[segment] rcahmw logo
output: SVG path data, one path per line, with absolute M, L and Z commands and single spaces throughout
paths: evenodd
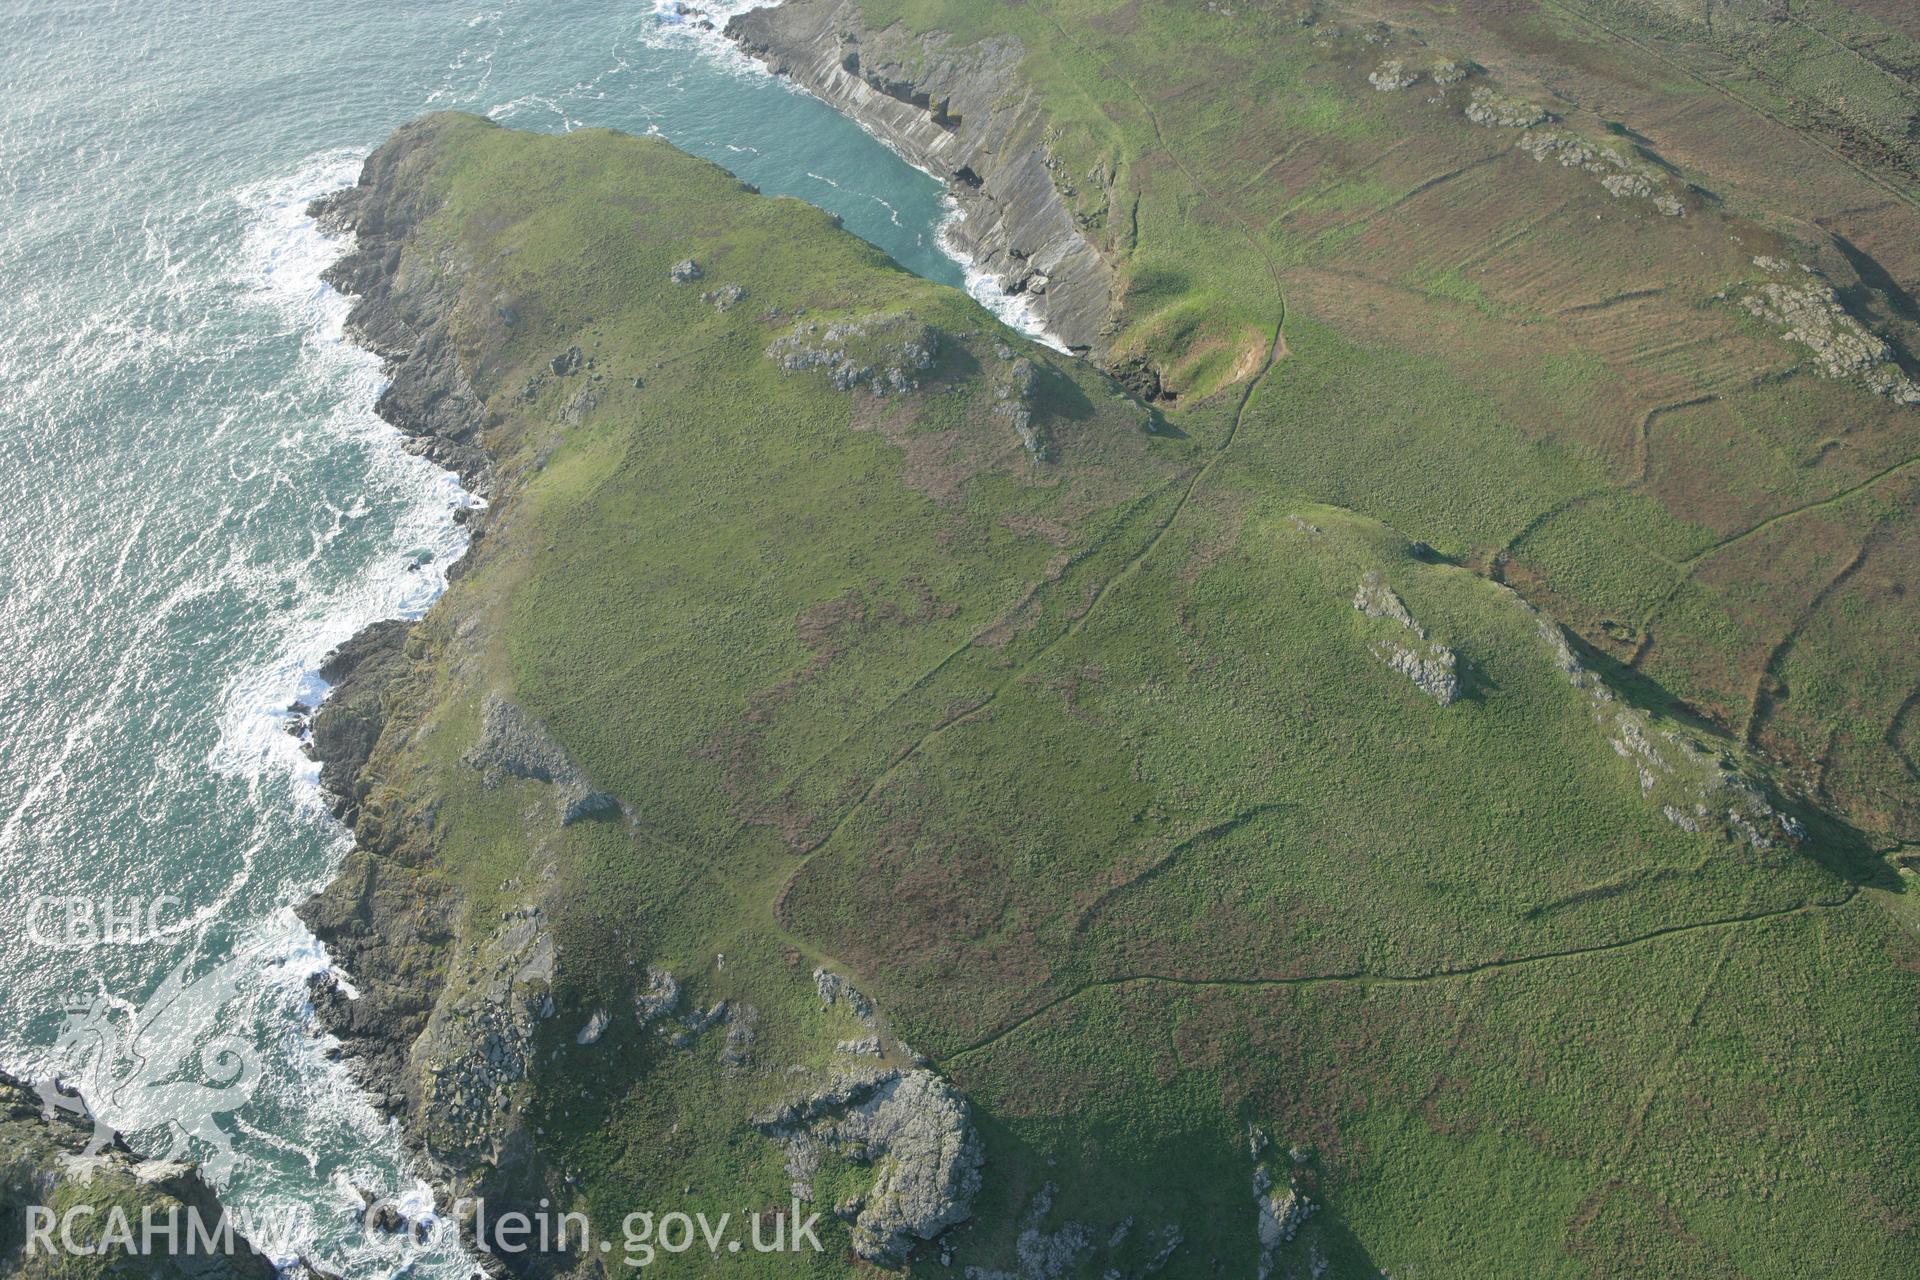
M 145 945 L 178 931 L 180 922 L 173 919 L 182 904 L 180 899 L 167 894 L 149 899 L 129 898 L 40 895 L 34 899 L 29 911 L 28 937 L 35 946 L 60 950 L 85 950 L 104 945 L 133 946 Z
M 198 977 L 188 975 L 193 956 L 179 962 L 144 1005 L 137 1008 L 98 996 L 67 1000 L 65 1024 L 53 1048 L 55 1071 L 34 1081 L 48 1119 L 61 1109 L 92 1120 L 95 1132 L 83 1153 L 70 1159 L 82 1181 L 90 1180 L 93 1165 L 119 1134 L 165 1136 L 170 1140 L 161 1160 L 182 1160 L 196 1143 L 206 1177 L 217 1186 L 226 1182 L 236 1162 L 229 1138 L 218 1117 L 242 1107 L 252 1096 L 262 1073 L 257 1053 L 249 1042 L 223 1030 L 229 1008 L 240 1001 L 257 968 L 251 956 L 237 955 Z M 80 1097 L 68 1094 L 62 1085 L 79 1087 Z

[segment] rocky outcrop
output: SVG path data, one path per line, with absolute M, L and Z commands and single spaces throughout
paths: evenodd
M 446 1180 L 456 1185 L 484 1167 L 513 1168 L 531 1156 L 531 1142 L 523 1118 L 530 1098 L 535 1036 L 539 1023 L 556 1015 L 551 992 L 556 952 L 543 915 L 536 907 L 512 912 L 472 955 L 462 956 L 462 982 L 436 1004 L 410 1055 L 424 1095 L 410 1114 L 410 1135 L 450 1176 Z
M 1444 707 L 1455 701 L 1460 693 L 1456 654 L 1433 639 L 1376 571 L 1364 574 L 1353 601 L 1354 608 L 1365 616 L 1393 623 L 1413 637 L 1411 641 L 1388 636 L 1372 642 L 1372 652 L 1389 667 L 1407 677 L 1414 685 Z
M 1421 72 L 1408 66 L 1404 60 L 1399 58 L 1390 58 L 1380 64 L 1368 77 L 1369 82 L 1379 92 L 1396 92 L 1410 87 L 1420 80 Z
M 314 202 L 309 211 L 326 230 L 354 233 L 354 248 L 323 273 L 323 280 L 356 299 L 345 323 L 349 337 L 384 359 L 388 384 L 376 404 L 376 413 L 408 437 L 408 448 L 457 473 L 466 489 L 483 494 L 493 487 L 493 463 L 479 440 L 485 407 L 457 357 L 446 326 L 452 297 L 459 287 L 456 274 L 411 269 L 401 251 L 416 226 L 435 211 L 422 205 L 424 188 L 412 171 L 435 127 L 432 117 L 404 127 L 368 158 L 358 184 Z M 510 326 L 516 320 L 511 305 L 498 307 L 500 321 Z
M 1532 102 L 1483 86 L 1474 91 L 1463 112 L 1469 121 L 1486 127 L 1522 129 L 1545 123 L 1552 118 L 1548 112 Z
M 1269 1154 L 1270 1144 L 1267 1134 L 1256 1128 L 1249 1133 L 1249 1150 L 1255 1161 L 1252 1179 L 1252 1189 L 1257 1208 L 1256 1226 L 1260 1250 L 1257 1277 L 1262 1280 L 1272 1274 L 1279 1252 L 1291 1243 L 1319 1206 L 1307 1196 L 1299 1182 L 1307 1163 L 1307 1153 L 1295 1148 L 1287 1152 L 1289 1162 L 1277 1175 L 1273 1169 L 1278 1162 Z M 1317 1276 L 1322 1268 L 1315 1267 L 1310 1270 Z
M 1564 129 L 1530 128 L 1515 145 L 1538 161 L 1555 160 L 1563 167 L 1578 168 L 1597 177 L 1603 189 L 1614 197 L 1647 200 L 1662 216 L 1683 217 L 1687 207 L 1671 188 L 1666 174 L 1623 144 L 1601 144 Z
M 1774 328 L 1784 338 L 1808 348 L 1819 371 L 1828 378 L 1855 381 L 1873 392 L 1905 405 L 1920 405 L 1920 385 L 1902 371 L 1891 345 L 1848 311 L 1833 287 L 1819 274 L 1770 256 L 1758 256 L 1752 261 L 1767 277 L 1739 297 L 1740 304 L 1750 314 Z
M 899 1264 L 917 1241 L 929 1240 L 970 1216 L 972 1201 L 979 1188 L 982 1151 L 965 1098 L 931 1070 L 875 1067 L 841 1071 L 815 1091 L 791 1099 L 755 1118 L 755 1125 L 785 1149 L 795 1197 L 810 1201 L 814 1196 L 813 1179 L 827 1154 L 874 1170 L 874 1180 L 867 1191 L 833 1206 L 835 1214 L 849 1221 L 854 1250 L 863 1260 L 884 1265 Z
M 844 1006 L 851 1015 L 870 1027 L 875 1023 L 876 1013 L 871 1001 L 846 978 L 823 967 L 817 967 L 812 974 L 823 1012 L 838 1006 Z
M 966 1280 L 1057 1280 L 1072 1273 L 1092 1249 L 1094 1241 L 1093 1229 L 1083 1222 L 1070 1221 L 1052 1229 L 1045 1227 L 1059 1189 L 1055 1183 L 1047 1182 L 1031 1200 L 1021 1219 L 1021 1228 L 1014 1245 L 1016 1265 L 1013 1270 L 967 1267 Z M 1123 1242 L 1130 1224 L 1123 1224 L 1109 1239 L 1109 1251 Z
M 1035 423 L 1034 397 L 1039 385 L 1038 373 L 1032 361 L 1024 356 L 1005 362 L 991 380 L 994 401 L 993 414 L 1007 422 L 1029 453 L 1037 459 L 1044 460 L 1049 456 L 1048 444 Z
M 241 1232 L 192 1164 L 143 1159 L 118 1139 L 94 1156 L 84 1154 L 94 1136 L 94 1125 L 63 1109 L 48 1113 L 36 1092 L 22 1081 L 0 1071 L 0 1222 L 0 1274 L 26 1278 L 152 1277 L 156 1280 L 275 1280 L 281 1273 Z M 153 1235 L 146 1250 L 139 1248 L 145 1220 L 164 1228 L 172 1221 L 178 1224 L 177 1239 Z M 68 1225 L 74 1244 L 100 1253 L 68 1252 L 60 1233 Z M 285 1273 L 294 1279 L 319 1275 L 300 1262 Z M 91 1210 L 66 1219 L 69 1210 Z
M 765 354 L 786 372 L 820 372 L 836 391 L 863 389 L 878 397 L 915 391 L 920 387 L 915 375 L 932 370 L 940 345 L 939 331 L 906 313 L 880 313 L 826 324 L 807 320 L 771 343 Z
M 504 776 L 549 783 L 554 789 L 554 806 L 563 826 L 591 816 L 617 812 L 620 806 L 614 796 L 594 788 L 562 746 L 541 725 L 506 697 L 493 693 L 484 703 L 480 739 L 464 758 L 469 765 L 481 770 L 493 786 Z
M 1026 292 L 1049 330 L 1074 352 L 1089 352 L 1104 363 L 1103 334 L 1113 310 L 1114 275 L 1082 221 L 1096 215 L 1074 212 L 1074 185 L 1048 150 L 1046 118 L 1017 71 L 1024 51 L 1013 39 L 997 37 L 962 47 L 940 32 L 914 38 L 896 25 L 880 32 L 866 28 L 856 0 L 789 0 L 731 18 L 725 33 L 750 54 L 869 129 L 915 164 L 945 181 L 963 216 L 949 231 L 954 245 L 1011 293 Z M 1103 192 L 1112 175 L 1098 172 L 1086 180 Z
M 1611 750 L 1634 767 L 1641 793 L 1673 824 L 1690 833 L 1715 831 L 1758 852 L 1802 844 L 1806 834 L 1800 821 L 1774 804 L 1763 781 L 1748 772 L 1730 750 L 1719 748 L 1678 726 L 1660 723 L 1650 712 L 1621 700 L 1599 675 L 1587 669 L 1558 623 L 1515 594 L 1511 599 L 1535 621 L 1537 633 L 1560 674 L 1586 698 L 1593 719 Z

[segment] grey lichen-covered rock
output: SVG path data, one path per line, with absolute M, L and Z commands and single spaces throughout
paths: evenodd
M 1452 85 L 1465 80 L 1472 73 L 1471 65 L 1451 59 L 1442 58 L 1433 63 L 1429 73 L 1435 84 L 1442 86 Z
M 1659 168 L 1622 144 L 1596 142 L 1565 129 L 1529 129 L 1515 145 L 1538 161 L 1555 160 L 1563 167 L 1578 168 L 1597 177 L 1603 189 L 1616 198 L 1649 200 L 1663 216 L 1684 216 L 1685 204 L 1669 188 L 1669 180 Z
M 585 1046 L 597 1044 L 611 1023 L 611 1017 L 605 1009 L 595 1009 L 588 1021 L 576 1035 L 576 1043 Z
M 600 400 L 599 390 L 594 384 L 590 383 L 579 388 L 562 406 L 558 415 L 561 425 L 568 427 L 578 427 L 592 411 L 598 407 Z
M 787 372 L 819 371 L 837 391 L 866 390 L 877 397 L 919 390 L 917 375 L 933 368 L 940 342 L 938 331 L 907 313 L 880 313 L 825 325 L 807 321 L 770 343 L 765 354 Z
M 796 1196 L 805 1190 L 822 1152 L 829 1149 L 850 1162 L 873 1167 L 876 1178 L 866 1191 L 834 1208 L 850 1220 L 853 1249 L 862 1259 L 882 1265 L 898 1264 L 917 1241 L 930 1239 L 970 1216 L 972 1201 L 979 1188 L 983 1156 L 966 1099 L 931 1070 L 863 1067 L 839 1073 L 816 1091 L 791 1099 L 755 1119 L 756 1126 L 786 1148 Z
M 702 293 L 702 302 L 712 306 L 717 310 L 723 312 L 728 311 L 747 296 L 746 288 L 736 283 L 731 283 L 714 290 Z
M 812 974 L 823 1010 L 842 1004 L 857 1018 L 871 1027 L 875 1021 L 875 1011 L 871 1001 L 845 978 L 823 967 L 817 967 Z
M 747 1066 L 751 1061 L 759 1020 L 758 1010 L 753 1005 L 729 1004 L 723 1016 L 726 1032 L 718 1060 L 723 1067 L 736 1070 Z
M 491 784 L 506 776 L 542 782 L 555 787 L 555 807 L 563 826 L 586 818 L 619 810 L 617 798 L 595 789 L 556 740 L 536 721 L 506 697 L 496 694 L 488 696 L 483 708 L 480 738 L 464 759 L 471 766 L 483 771 Z
M 678 1005 L 681 997 L 681 985 L 671 972 L 660 966 L 648 965 L 645 984 L 635 996 L 636 1016 L 641 1024 L 645 1025 L 670 1015 Z
M 695 282 L 703 278 L 704 272 L 696 260 L 689 258 L 676 263 L 670 270 L 669 277 L 672 283 L 683 284 Z
M 1715 827 L 1724 837 L 1763 853 L 1781 844 L 1799 845 L 1807 834 L 1799 821 L 1773 803 L 1764 784 L 1746 771 L 1728 748 L 1714 748 L 1683 727 L 1661 723 L 1651 712 L 1626 703 L 1581 661 L 1559 624 L 1514 594 L 1511 598 L 1535 621 L 1536 630 L 1557 671 L 1586 698 L 1594 723 L 1610 750 L 1632 765 L 1640 792 L 1674 825 L 1693 835 Z
M 1047 443 L 1034 423 L 1034 397 L 1039 385 L 1038 373 L 1032 361 L 1024 356 L 1006 363 L 994 376 L 991 383 L 994 400 L 993 414 L 1008 423 L 1031 455 L 1043 461 L 1049 453 Z
M 1368 81 L 1377 91 L 1394 92 L 1408 88 L 1419 81 L 1421 74 L 1418 70 L 1410 68 L 1402 58 L 1391 58 L 1382 62 L 1368 77 Z
M 1455 701 L 1460 693 L 1456 654 L 1433 639 L 1376 571 L 1369 571 L 1362 578 L 1352 604 L 1363 615 L 1396 624 L 1413 639 L 1384 638 L 1373 642 L 1372 651 L 1385 665 L 1407 677 L 1414 685 L 1444 707 Z
M 852 1236 L 856 1253 L 872 1262 L 899 1259 L 916 1238 L 924 1240 L 967 1218 L 980 1184 L 981 1148 L 964 1098 L 930 1070 L 916 1069 L 881 1083 L 870 1098 L 848 1110 L 833 1134 L 848 1150 L 863 1150 L 879 1172 L 854 1219 Z
M 425 1091 L 415 1115 L 415 1134 L 434 1158 L 450 1169 L 465 1169 L 483 1161 L 497 1166 L 518 1160 L 526 1147 L 520 1118 L 528 1098 L 537 1026 L 551 1012 L 555 950 L 540 910 L 514 911 L 463 965 L 472 981 L 442 999 L 412 1052 Z
M 1378 571 L 1370 571 L 1363 575 L 1353 600 L 1353 607 L 1367 616 L 1390 620 L 1417 634 L 1423 639 L 1427 638 L 1427 632 L 1415 619 L 1399 597 L 1386 583 Z
M 1093 1246 L 1093 1232 L 1087 1224 L 1075 1221 L 1066 1222 L 1051 1230 L 1045 1229 L 1045 1221 L 1051 1212 L 1058 1188 L 1049 1181 L 1034 1198 L 1023 1217 L 1022 1228 L 1015 1242 L 1015 1253 L 1018 1263 L 1017 1280 L 1056 1280 L 1071 1273 Z
M 1505 128 L 1526 128 L 1549 121 L 1552 117 L 1546 110 L 1531 102 L 1483 86 L 1474 90 L 1464 112 L 1467 119 L 1483 126 Z
M 1261 1280 L 1272 1273 L 1276 1253 L 1294 1240 L 1301 1228 L 1318 1208 L 1293 1182 L 1291 1172 L 1276 1178 L 1265 1162 L 1255 1165 L 1252 1184 L 1257 1207 L 1257 1230 L 1261 1253 L 1258 1274 Z
M 1783 338 L 1807 347 L 1821 373 L 1828 378 L 1857 381 L 1875 393 L 1908 405 L 1920 405 L 1920 387 L 1902 371 L 1889 344 L 1848 311 L 1837 293 L 1823 277 L 1807 269 L 1796 270 L 1776 257 L 1755 257 L 1754 264 L 1770 276 L 1742 296 L 1739 302 L 1749 313 L 1778 330 Z
M 1456 668 L 1457 659 L 1451 650 L 1437 643 L 1430 643 L 1423 649 L 1391 641 L 1381 641 L 1374 646 L 1374 652 L 1389 668 L 1403 675 L 1418 688 L 1443 707 L 1451 705 L 1458 697 L 1460 686 Z

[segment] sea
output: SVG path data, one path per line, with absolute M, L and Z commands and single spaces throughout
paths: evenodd
M 351 840 L 327 815 L 288 708 L 325 696 L 316 668 L 330 649 L 373 620 L 423 614 L 465 546 L 455 510 L 483 501 L 404 448 L 371 410 L 383 383 L 378 362 L 342 340 L 348 301 L 318 279 L 344 246 L 321 235 L 304 210 L 313 198 L 352 182 L 365 155 L 401 122 L 435 109 L 472 111 L 514 128 L 551 132 L 601 126 L 660 136 L 762 188 L 811 200 L 918 274 L 971 290 L 1014 323 L 1033 322 L 944 245 L 955 211 L 935 179 L 734 50 L 715 29 L 747 5 L 558 0 L 0 0 L 0 782 L 0 1068 L 25 1081 L 57 1078 L 86 1092 L 100 1122 L 146 1155 L 196 1158 L 250 1231 L 282 1264 L 302 1255 L 347 1279 L 467 1276 L 473 1268 L 448 1229 L 395 1236 L 361 1230 L 354 1213 L 367 1193 L 391 1196 L 432 1229 L 432 1199 L 395 1132 L 334 1058 L 308 1004 L 308 979 L 331 962 L 291 909 L 326 882 Z

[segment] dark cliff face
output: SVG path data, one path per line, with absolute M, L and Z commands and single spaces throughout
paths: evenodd
M 457 473 L 466 489 L 484 494 L 493 486 L 493 465 L 478 440 L 485 410 L 448 340 L 446 313 L 451 283 L 405 272 L 402 248 L 412 230 L 434 210 L 423 206 L 425 186 L 416 179 L 437 126 L 434 116 L 404 127 L 369 158 L 356 185 L 315 202 L 310 211 L 328 229 L 354 232 L 356 247 L 323 274 L 327 283 L 357 299 L 346 323 L 350 337 L 385 360 L 389 384 L 375 407 L 380 416 L 406 434 L 414 451 Z
M 955 243 L 1010 293 L 1025 293 L 1050 330 L 1069 348 L 1105 364 L 1115 303 L 1115 272 L 1068 204 L 1045 144 L 1047 121 L 1017 72 L 1023 51 L 1013 39 L 996 39 L 954 49 L 939 37 L 910 38 L 893 29 L 877 32 L 864 27 L 858 5 L 846 0 L 790 0 L 774 7 L 751 10 L 730 20 L 725 33 L 747 52 L 869 129 L 912 162 L 944 180 L 965 217 L 950 232 Z
M 427 823 L 394 819 L 368 808 L 374 751 L 411 678 L 426 671 L 424 656 L 408 646 L 415 625 L 399 619 L 372 623 L 326 657 L 319 671 L 332 689 L 312 718 L 310 752 L 320 765 L 320 780 L 336 816 L 353 828 L 357 845 L 331 884 L 297 910 L 341 968 L 354 975 L 358 998 L 351 998 L 328 977 L 316 976 L 311 987 L 317 1015 L 336 1036 L 379 1106 L 405 1116 L 418 1102 L 406 1068 L 410 1050 L 428 1019 L 451 933 L 447 923 L 451 905 L 428 872 L 433 853 Z M 357 298 L 347 324 L 355 340 L 384 357 L 392 382 L 375 410 L 414 441 L 422 454 L 456 471 L 470 489 L 491 485 L 494 467 L 478 441 L 485 410 L 446 340 L 445 311 L 451 284 L 405 272 L 403 247 L 427 209 L 421 171 L 440 123 L 431 117 L 404 127 L 370 156 L 356 185 L 316 202 L 311 212 L 333 231 L 354 234 L 354 248 L 325 273 L 329 283 Z

